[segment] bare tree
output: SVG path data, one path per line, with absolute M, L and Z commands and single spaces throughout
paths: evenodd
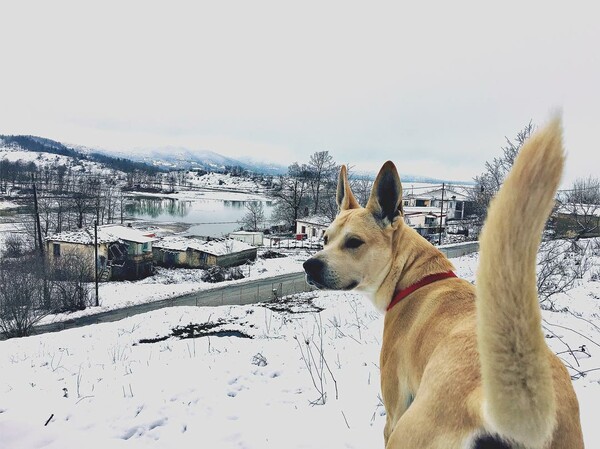
M 490 201 L 496 195 L 505 179 L 513 164 L 516 157 L 524 143 L 533 132 L 535 128 L 531 121 L 517 134 L 513 141 L 506 137 L 507 144 L 502 148 L 503 154 L 499 157 L 495 158 L 491 161 L 486 162 L 485 166 L 485 170 L 481 175 L 474 177 L 475 185 L 472 191 L 472 197 L 471 199 L 474 203 L 474 212 L 482 220 L 485 218 Z
M 313 207 L 313 213 L 318 214 L 320 211 L 320 195 L 323 188 L 332 183 L 337 172 L 338 168 L 333 158 L 328 151 L 320 151 L 312 154 L 307 165 L 307 169 L 308 179 L 312 195 Z
M 264 207 L 262 201 L 254 201 L 250 202 L 246 202 L 244 206 L 248 212 L 241 218 L 241 223 L 244 229 L 252 231 L 258 231 L 264 224 L 265 218 Z
M 61 311 L 69 311 L 82 310 L 91 305 L 92 305 L 91 290 L 91 286 L 90 282 L 93 278 L 93 274 L 94 268 L 89 260 L 87 260 L 76 253 L 66 253 L 55 259 L 55 263 L 53 267 L 52 277 L 53 283 L 52 287 L 53 301 L 52 300 L 54 310 Z
M 43 271 L 38 260 L 34 258 L 32 259 L 0 260 L 0 330 L 6 337 L 19 337 L 29 335 L 34 325 L 51 311 L 46 307 L 45 294 L 45 285 Z
M 281 182 L 279 188 L 272 191 L 271 194 L 276 200 L 276 204 L 274 214 L 275 218 L 288 222 L 292 228 L 295 224 L 296 220 L 302 216 L 302 209 L 308 206 L 308 197 L 307 192 L 308 188 L 308 170 L 305 164 L 301 166 L 296 162 L 288 167 L 288 174 L 280 178 Z
M 350 181 L 352 188 L 352 192 L 353 192 L 358 203 L 365 207 L 370 196 L 374 181 L 372 179 L 362 176 L 364 177 L 357 177 L 353 179 L 351 177 Z

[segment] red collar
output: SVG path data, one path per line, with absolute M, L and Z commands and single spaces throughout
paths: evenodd
M 448 271 L 448 272 L 429 275 L 425 277 L 419 281 L 404 289 L 397 292 L 394 296 L 392 300 L 386 310 L 387 312 L 394 306 L 407 296 L 422 287 L 431 283 L 444 279 L 448 278 L 457 277 L 453 271 Z

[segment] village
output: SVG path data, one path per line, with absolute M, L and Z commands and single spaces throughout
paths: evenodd
M 276 446 L 264 440 L 264 426 L 256 413 L 277 424 L 298 443 L 292 447 L 321 449 L 323 441 L 289 423 L 300 422 L 325 434 L 332 426 L 337 432 L 327 447 L 360 449 L 382 439 L 386 413 L 381 397 L 379 355 L 384 320 L 360 294 L 316 290 L 306 282 L 302 264 L 324 246 L 324 234 L 337 213 L 336 188 L 339 166 L 326 151 L 314 153 L 306 164 L 293 163 L 282 175 L 261 174 L 231 166 L 214 169 L 155 169 L 72 152 L 56 143 L 24 139 L 36 152 L 11 144 L 0 148 L 0 382 L 0 435 L 14 447 L 37 449 L 42 447 L 75 448 L 90 432 L 101 448 L 122 442 L 130 447 L 144 447 L 158 440 L 158 447 L 194 447 L 200 439 L 223 449 L 252 442 L 258 447 L 290 447 L 279 433 L 270 437 Z M 600 438 L 593 430 L 600 382 L 597 352 L 600 347 L 597 320 L 600 315 L 600 208 L 595 180 L 591 177 L 559 191 L 537 258 L 538 292 L 546 341 L 568 369 L 580 402 L 586 441 L 593 446 Z M 485 172 L 471 183 L 404 179 L 401 206 L 404 222 L 449 258 L 460 277 L 474 284 L 479 257 L 478 237 L 498 173 Z M 374 179 L 357 173 L 351 183 L 359 204 L 367 204 Z M 34 413 L 28 404 L 37 403 Z

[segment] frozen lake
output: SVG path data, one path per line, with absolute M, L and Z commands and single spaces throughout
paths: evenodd
M 240 228 L 240 221 L 248 212 L 246 205 L 250 203 L 259 201 L 263 203 L 266 221 L 270 218 L 274 206 L 272 201 L 258 198 L 239 200 L 211 198 L 190 199 L 164 198 L 140 196 L 131 198 L 126 207 L 126 217 L 155 222 L 175 222 L 191 224 L 188 234 L 216 237 L 220 237 Z

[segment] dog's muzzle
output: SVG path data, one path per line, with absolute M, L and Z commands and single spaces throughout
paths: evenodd
M 314 286 L 318 288 L 327 288 L 324 284 L 324 278 L 325 264 L 319 259 L 315 258 L 311 258 L 304 262 L 303 267 L 306 273 L 306 280 L 308 284 Z

